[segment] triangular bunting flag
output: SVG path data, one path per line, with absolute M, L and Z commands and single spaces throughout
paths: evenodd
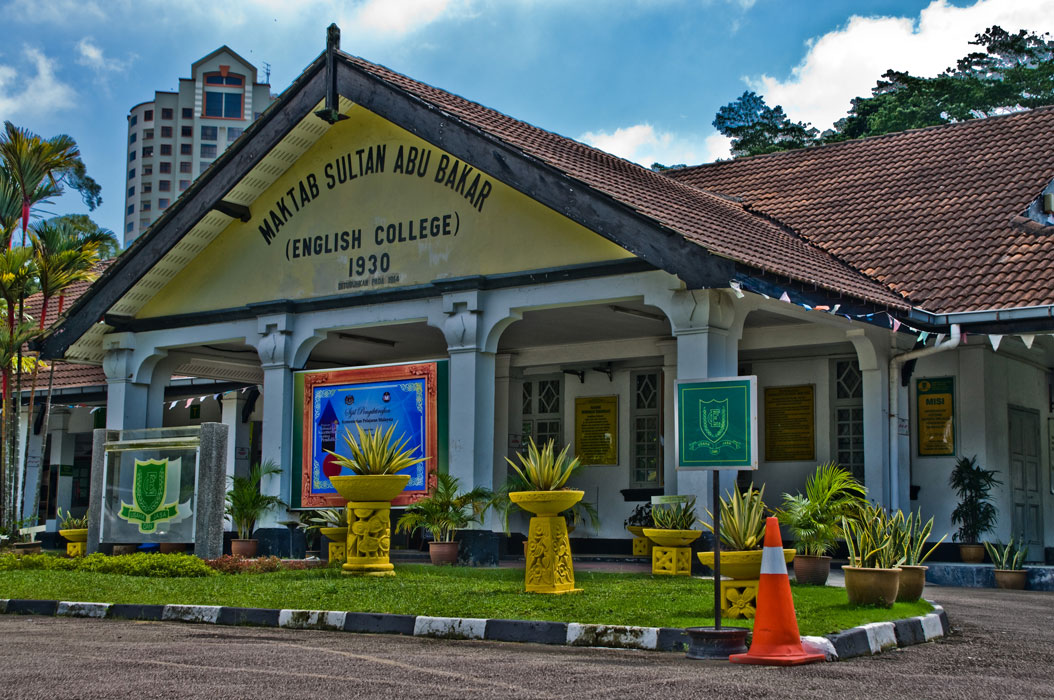
M 1030 334 L 1024 334 L 1020 336 L 1027 349 L 1031 349 L 1035 336 L 1036 335 Z
M 989 334 L 989 339 L 991 344 L 994 351 L 998 351 L 999 346 L 1003 335 L 999 334 Z
M 740 283 L 734 280 L 730 281 L 730 287 L 737 298 L 744 298 L 744 294 L 741 287 Z
M 927 340 L 930 334 L 928 331 L 924 331 L 919 334 L 918 339 L 924 346 Z
M 943 342 L 946 337 L 946 334 L 942 333 L 938 333 L 936 336 L 935 345 L 939 345 Z
M 194 399 L 190 398 L 186 400 L 185 404 L 185 408 L 190 408 L 190 407 L 193 403 Z
M 172 401 L 169 406 L 169 410 L 171 410 L 175 408 L 177 406 L 178 402 L 179 401 Z
M 790 303 L 790 300 L 791 301 L 787 292 L 783 292 L 779 298 L 780 301 Z

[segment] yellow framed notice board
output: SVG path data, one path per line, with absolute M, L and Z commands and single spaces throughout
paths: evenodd
M 599 397 L 580 397 L 575 399 L 575 445 L 576 455 L 584 465 L 618 465 L 618 396 L 601 396 Z

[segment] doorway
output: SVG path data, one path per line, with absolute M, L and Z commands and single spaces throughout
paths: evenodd
M 1012 538 L 1023 539 L 1028 549 L 1027 561 L 1044 561 L 1043 538 L 1041 475 L 1039 416 L 1037 411 L 1015 407 L 1009 407 L 1009 457 L 1012 497 Z

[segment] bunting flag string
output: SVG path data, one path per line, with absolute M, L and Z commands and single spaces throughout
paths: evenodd
M 999 346 L 1004 335 L 998 334 L 989 334 L 988 337 L 994 351 L 998 351 Z

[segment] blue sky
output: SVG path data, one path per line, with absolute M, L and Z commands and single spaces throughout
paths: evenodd
M 195 60 L 225 43 L 259 67 L 270 63 L 272 91 L 281 92 L 324 48 L 325 26 L 334 21 L 342 28 L 342 49 L 552 131 L 584 141 L 640 163 L 700 163 L 727 155 L 727 142 L 710 127 L 716 109 L 752 88 L 792 116 L 824 129 L 847 111 L 851 97 L 866 93 L 887 67 L 934 75 L 970 50 L 966 42 L 989 25 L 1054 32 L 1054 0 L 319 0 L 155 1 L 151 0 L 0 0 L 5 40 L 0 46 L 0 117 L 47 137 L 64 132 L 76 138 L 90 173 L 103 186 L 103 205 L 92 215 L 100 225 L 121 232 L 124 202 L 126 115 L 134 104 L 152 99 L 155 90 L 173 90 Z M 50 206 L 49 213 L 86 213 L 78 199 L 67 195 Z

